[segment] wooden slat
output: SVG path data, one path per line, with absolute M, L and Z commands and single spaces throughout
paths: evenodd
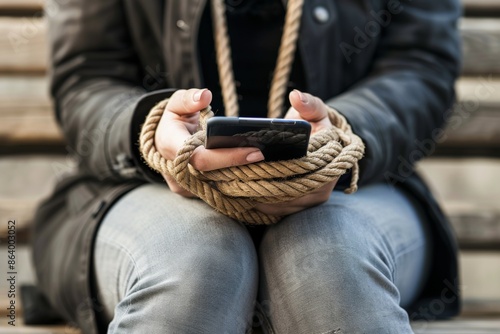
M 19 324 L 15 327 L 7 328 L 9 327 L 0 328 L 0 334 L 81 334 L 81 331 L 75 328 L 65 325 L 43 326 L 26 326 L 22 324 L 23 319 L 19 317 Z
M 38 10 L 42 9 L 43 5 L 46 2 L 43 0 L 0 0 L 0 10 L 23 9 Z M 467 10 L 479 10 L 483 11 L 500 10 L 500 1 L 496 0 L 462 0 L 463 7 Z
M 495 149 L 500 149 L 500 127 L 497 125 L 500 124 L 500 106 L 483 105 L 482 109 L 479 109 L 465 119 L 461 119 L 458 109 L 453 117 L 457 117 L 450 120 L 447 131 L 447 137 L 443 144 L 440 145 L 441 148 L 454 148 L 459 150 L 468 148 L 479 149 L 484 151 L 490 149 L 493 154 Z M 451 123 L 456 121 L 461 123 Z
M 467 101 L 467 104 L 463 107 L 473 114 L 476 110 L 481 109 L 483 106 L 500 107 L 500 77 L 497 77 L 490 75 L 485 76 L 465 77 L 460 78 L 457 82 L 456 87 L 457 100 L 462 101 Z
M 47 65 L 46 29 L 45 20 L 37 18 L 22 18 L 0 17 L 0 55 L 0 73 L 43 73 L 46 69 Z
M 455 212 L 450 213 L 449 217 L 456 234 L 459 239 L 460 248 L 464 250 L 482 251 L 483 250 L 500 250 L 500 212 L 489 211 L 487 212 L 476 212 L 467 214 L 453 213 Z
M 471 9 L 477 8 L 486 10 L 491 9 L 500 9 L 500 1 L 498 0 L 462 0 L 462 1 L 464 8 Z
M 453 159 L 437 158 L 435 159 L 426 159 L 418 164 L 418 170 L 427 182 L 438 200 L 449 217 L 459 239 L 461 248 L 466 249 L 493 249 L 500 250 L 500 207 L 499 203 L 500 193 L 500 159 Z
M 412 323 L 412 327 L 416 334 L 498 334 L 499 332 L 500 321 L 474 319 L 476 320 L 457 320 L 433 322 L 416 322 Z M 78 334 L 81 332 L 63 325 L 61 326 L 20 326 L 12 329 L 4 328 L 0 328 L 0 334 Z M 253 334 L 262 334 L 259 328 Z
M 35 210 L 40 201 L 51 193 L 58 179 L 71 172 L 75 169 L 75 165 L 69 156 L 32 155 L 34 156 L 0 156 L 0 216 L 3 219 L 16 219 L 16 229 L 19 241 L 26 241 L 33 218 Z M 0 239 L 4 240 L 7 234 L 6 224 L 0 225 Z
M 0 15 L 2 12 L 21 11 L 37 11 L 42 10 L 45 2 L 44 0 L 0 0 Z
M 0 0 L 0 10 L 10 10 L 14 9 L 16 10 L 21 9 L 38 10 L 42 9 L 43 5 L 46 2 L 43 0 Z M 466 10 L 480 10 L 484 11 L 491 10 L 500 10 L 500 2 L 497 0 L 462 0 L 463 5 Z
M 471 319 L 476 318 L 493 318 L 500 319 L 500 300 L 492 300 L 466 299 L 463 304 L 462 312 L 460 316 L 463 318 Z
M 437 145 L 436 156 L 443 156 L 449 155 L 454 156 L 461 156 L 465 155 L 474 156 L 495 156 L 500 157 L 500 113 L 500 79 L 492 76 L 482 76 L 478 77 L 463 77 L 459 79 L 456 86 L 458 103 L 455 106 L 455 112 L 447 118 L 448 124 L 446 131 L 446 141 Z
M 45 2 L 44 0 L 0 0 L 0 11 L 11 10 L 41 10 Z M 497 0 L 462 0 L 463 6 L 465 10 L 474 11 L 483 11 L 500 10 L 500 2 Z
M 464 320 L 456 319 L 458 320 L 446 321 L 418 321 L 412 323 L 412 328 L 416 334 L 422 333 L 423 334 L 498 334 L 500 331 L 500 320 Z
M 44 0 L 0 0 L 0 13 L 4 12 L 19 11 L 27 11 L 32 12 L 42 10 L 45 2 Z M 496 12 L 500 11 L 500 2 L 497 0 L 462 0 L 463 7 L 466 13 L 473 13 L 471 14 L 482 13 L 487 14 L 492 12 Z
M 48 90 L 46 77 L 40 76 L 28 77 L 4 76 L 0 78 L 0 147 L 31 145 L 62 145 L 62 137 L 61 132 L 55 120 L 52 109 L 52 104 L 48 96 Z
M 500 319 L 500 286 L 498 283 L 500 280 L 500 252 L 496 251 L 471 252 L 461 250 L 458 257 L 459 261 L 460 295 L 463 301 L 463 307 L 460 316 L 471 318 L 484 317 Z
M 462 35 L 463 61 L 462 73 L 466 75 L 473 75 L 480 74 L 484 75 L 495 74 L 500 74 L 500 62 L 498 61 L 500 53 L 500 19 L 492 19 L 480 18 L 473 19 L 470 18 L 461 20 L 460 27 Z
M 69 330 L 65 325 L 57 326 L 25 326 L 21 325 L 15 327 L 11 329 L 7 328 L 0 328 L 0 334 L 80 334 L 81 332 L 75 329 Z M 22 321 L 22 319 L 19 320 Z
M 500 13 L 500 2 L 497 0 L 462 0 L 462 4 L 464 9 L 465 16 L 498 16 Z
M 465 319 L 463 320 L 439 321 L 422 321 L 412 323 L 412 327 L 416 334 L 499 334 L 500 321 L 496 320 Z M 0 328 L 0 334 L 79 334 L 80 331 L 63 325 L 59 326 L 23 326 L 22 325 L 12 328 Z M 261 334 L 262 330 L 258 329 L 253 334 Z
M 493 157 L 500 158 L 499 128 L 498 125 L 500 121 L 499 108 L 487 109 L 485 108 L 461 123 L 456 129 L 447 129 L 446 133 L 447 138 L 443 143 L 437 144 L 433 157 L 455 157 L 460 158 L 465 156 L 476 157 Z

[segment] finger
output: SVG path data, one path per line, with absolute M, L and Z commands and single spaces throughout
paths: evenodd
M 188 116 L 201 110 L 207 107 L 211 103 L 212 97 L 212 93 L 207 89 L 190 89 L 188 90 L 179 90 L 174 93 L 169 100 L 166 109 L 178 115 Z
M 300 115 L 302 119 L 311 122 L 319 122 L 328 117 L 328 115 L 326 106 L 322 100 L 310 94 L 301 92 L 297 90 L 293 90 L 289 95 L 289 99 L 292 106 Z
M 264 160 L 264 156 L 258 148 L 250 147 L 229 148 L 209 149 L 199 146 L 193 153 L 190 160 L 191 165 L 196 169 L 200 171 L 209 171 L 224 168 L 252 163 Z

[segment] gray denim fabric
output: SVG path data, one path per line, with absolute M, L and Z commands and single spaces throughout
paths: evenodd
M 417 297 L 428 275 L 431 250 L 426 224 L 419 209 L 400 190 L 380 184 L 362 188 L 352 196 L 335 190 L 327 203 L 287 217 L 277 224 L 266 228 L 257 248 L 246 227 L 216 212 L 200 200 L 184 198 L 170 192 L 164 185 L 144 185 L 125 195 L 107 214 L 98 232 L 94 255 L 97 288 L 106 312 L 106 320 L 111 321 L 108 333 L 176 333 L 230 334 L 245 333 L 252 326 L 265 333 L 287 334 L 412 333 L 405 307 Z

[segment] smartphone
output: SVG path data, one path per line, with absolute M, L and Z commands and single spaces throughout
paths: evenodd
M 257 147 L 262 151 L 266 161 L 274 161 L 294 159 L 300 158 L 306 155 L 308 146 L 311 129 L 310 123 L 304 120 L 292 119 L 247 118 L 243 117 L 212 117 L 207 122 L 207 126 L 205 147 L 209 149 L 222 148 L 247 147 Z

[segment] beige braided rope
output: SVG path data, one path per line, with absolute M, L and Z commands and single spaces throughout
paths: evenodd
M 359 174 L 358 160 L 362 158 L 364 153 L 364 146 L 360 138 L 353 133 L 345 118 L 333 109 L 329 109 L 329 117 L 334 127 L 317 133 L 311 137 L 307 156 L 299 159 L 273 162 L 262 162 L 241 166 L 232 167 L 209 172 L 198 172 L 188 162 L 196 147 L 204 145 L 206 133 L 204 127 L 207 118 L 212 116 L 210 107 L 202 110 L 200 123 L 204 128 L 191 136 L 185 143 L 174 160 L 165 160 L 157 150 L 154 143 L 155 132 L 168 101 L 164 100 L 151 110 L 141 131 L 140 140 L 141 153 L 150 167 L 160 172 L 172 175 L 179 184 L 223 214 L 248 224 L 271 224 L 279 221 L 281 217 L 268 215 L 254 209 L 256 203 L 276 203 L 288 201 L 301 197 L 340 177 L 348 170 L 352 169 L 350 187 L 344 191 L 350 193 L 356 191 Z
M 239 116 L 239 111 L 238 100 L 232 65 L 231 51 L 227 28 L 224 0 L 211 0 L 212 10 L 212 20 L 214 27 L 214 36 L 217 64 L 225 112 L 225 116 Z
M 268 107 L 268 118 L 276 118 L 281 117 L 286 96 L 287 86 L 291 71 L 296 49 L 304 1 L 302 0 L 289 0 L 281 43 L 278 55 L 277 64 L 274 73 L 269 96 Z

